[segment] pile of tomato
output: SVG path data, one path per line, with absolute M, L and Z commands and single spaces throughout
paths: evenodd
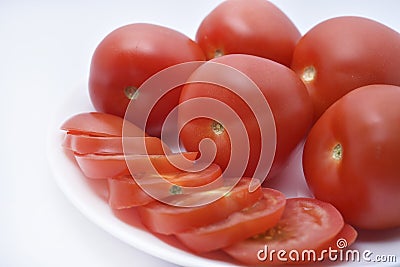
M 108 180 L 109 206 L 116 210 L 130 210 L 138 213 L 141 223 L 152 233 L 174 236 L 194 253 L 201 255 L 213 251 L 223 251 L 242 263 L 249 265 L 293 263 L 308 263 L 303 259 L 289 257 L 259 258 L 267 246 L 269 251 L 314 251 L 323 255 L 325 250 L 338 248 L 337 240 L 345 239 L 348 245 L 356 241 L 357 229 L 378 230 L 400 227 L 400 137 L 400 33 L 376 21 L 361 17 L 349 16 L 331 18 L 316 25 L 303 35 L 283 12 L 266 0 L 227 0 L 210 12 L 200 24 L 194 40 L 172 29 L 157 25 L 142 23 L 130 24 L 114 30 L 101 41 L 93 54 L 89 78 L 90 99 L 96 111 L 73 115 L 60 126 L 66 133 L 62 146 L 73 156 L 86 178 Z M 278 189 L 268 188 L 265 182 L 250 190 L 256 170 L 262 163 L 263 146 L 273 146 L 275 152 L 266 179 L 277 179 L 298 146 L 303 149 L 303 170 L 306 181 L 315 198 L 288 198 Z M 273 118 L 274 136 L 262 134 L 256 109 L 243 99 L 239 92 L 215 83 L 200 82 L 224 79 L 241 88 L 243 81 L 236 76 L 215 72 L 212 62 L 231 68 L 247 77 L 258 90 L 253 93 L 251 87 L 242 88 L 256 102 L 260 99 L 267 103 Z M 141 86 L 159 72 L 187 62 L 200 62 L 197 69 L 178 77 L 185 81 L 152 102 Z M 243 172 L 226 175 L 233 157 L 242 147 L 231 140 L 238 128 L 245 130 L 248 151 Z M 199 109 L 196 99 L 210 99 L 229 107 L 238 120 L 224 120 L 212 106 L 207 106 L 216 116 L 189 117 Z M 176 119 L 178 150 L 170 144 L 164 134 L 164 123 L 174 111 L 178 114 Z M 212 161 L 203 167 L 199 159 L 208 153 L 213 154 Z M 205 139 L 214 143 L 212 153 L 200 147 Z M 186 188 L 200 188 L 212 184 L 211 189 L 186 194 Z M 144 124 L 141 109 L 151 107 Z M 228 187 L 233 175 L 237 178 L 234 186 Z M 198 202 L 211 196 L 218 196 L 210 201 Z M 131 104 L 138 112 L 127 112 Z M 160 88 L 150 88 L 152 94 Z

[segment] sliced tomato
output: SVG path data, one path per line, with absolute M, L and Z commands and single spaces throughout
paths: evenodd
M 132 123 L 127 121 L 120 117 L 113 115 L 105 113 L 97 112 L 87 112 L 85 113 L 80 113 L 73 116 L 68 119 L 61 125 L 61 129 L 66 131 L 72 134 L 80 134 L 96 136 L 126 136 L 141 137 L 146 136 L 145 132 L 141 129 Z
M 123 209 L 143 205 L 147 204 L 155 200 L 141 189 L 140 187 L 135 181 L 132 176 L 128 175 L 124 175 L 113 178 L 108 178 L 109 196 L 109 204 L 111 208 L 116 209 Z
M 172 195 L 174 189 L 172 186 L 176 185 L 180 186 L 191 187 L 206 185 L 214 181 L 221 176 L 222 172 L 220 167 L 216 164 L 212 164 L 204 170 L 197 172 L 185 172 L 169 173 L 161 176 L 175 185 L 171 185 L 167 183 L 160 182 L 159 176 L 154 177 L 150 175 L 140 180 L 141 186 L 137 184 L 136 180 L 130 175 L 124 175 L 117 177 L 108 179 L 109 189 L 109 203 L 112 208 L 116 209 L 120 209 L 143 205 L 155 200 L 154 198 L 150 196 L 142 189 L 143 183 L 147 185 L 151 185 L 152 188 L 155 188 L 156 192 L 162 192 L 158 195 Z
M 344 226 L 343 218 L 337 209 L 331 204 L 312 198 L 293 198 L 287 200 L 284 212 L 279 222 L 272 228 L 263 233 L 241 242 L 236 243 L 224 249 L 224 251 L 239 261 L 248 265 L 261 265 L 278 264 L 301 263 L 301 259 L 296 259 L 296 256 L 302 255 L 303 251 L 310 250 L 316 251 L 322 247 L 324 247 L 337 236 Z
M 101 136 L 95 136 L 72 134 L 66 134 L 62 146 L 67 149 L 79 154 L 130 154 L 143 155 L 147 154 L 152 155 L 157 155 L 170 154 L 171 152 L 168 147 L 164 145 L 165 152 L 163 149 L 163 145 L 160 139 L 155 137 L 119 137 L 109 136 L 105 137 Z
M 232 213 L 254 205 L 258 200 L 262 198 L 262 191 L 260 187 L 250 193 L 248 189 L 251 179 L 247 178 L 242 178 L 236 186 L 230 191 L 224 186 L 209 192 L 203 194 L 219 194 L 222 192 L 228 192 L 222 197 L 215 201 L 205 205 L 194 207 L 178 207 L 166 204 L 156 201 L 144 206 L 138 207 L 138 211 L 143 224 L 152 232 L 164 234 L 175 234 L 186 231 L 193 228 L 208 225 L 227 218 Z M 204 196 L 200 194 L 192 194 L 193 201 Z
M 327 245 L 321 247 L 316 251 L 320 251 L 319 256 L 324 256 L 325 260 L 328 256 L 326 253 L 322 253 L 323 250 L 329 251 L 329 247 L 330 248 L 334 250 L 340 250 L 340 249 L 344 250 L 348 248 L 350 246 L 356 241 L 358 234 L 358 232 L 349 224 L 345 224 L 341 230 L 333 239 L 329 241 Z
M 263 190 L 263 198 L 258 201 L 253 205 L 242 210 L 231 214 L 227 219 L 202 227 L 183 232 L 176 235 L 179 240 L 196 253 L 203 253 L 229 246 L 237 242 L 251 237 L 257 234 L 262 233 L 276 225 L 280 218 L 284 210 L 286 199 L 284 194 L 276 190 L 265 188 Z
M 103 155 L 89 154 L 81 155 L 75 153 L 75 157 L 78 164 L 84 175 L 89 178 L 98 179 L 106 179 L 115 177 L 126 174 L 134 174 L 131 172 L 142 173 L 146 173 L 153 174 L 151 173 L 167 174 L 179 171 L 175 166 L 170 163 L 169 159 L 173 159 L 177 164 L 182 163 L 183 166 L 189 162 L 194 162 L 198 154 L 197 152 L 186 152 L 181 154 L 173 154 L 168 156 L 164 155 Z M 137 166 L 137 171 L 131 168 Z M 187 161 L 183 161 L 182 156 Z M 143 164 L 147 163 L 147 165 L 143 167 L 143 166 Z M 130 167 L 128 170 L 128 164 Z

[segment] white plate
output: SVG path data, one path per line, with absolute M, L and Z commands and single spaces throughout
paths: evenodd
M 74 114 L 94 110 L 92 109 L 85 85 L 71 92 L 66 99 L 61 101 L 59 110 L 55 114 L 54 119 L 49 130 L 47 151 L 49 160 L 56 182 L 66 196 L 87 218 L 110 234 L 134 247 L 154 256 L 173 263 L 184 266 L 197 266 L 201 267 L 208 266 L 236 266 L 230 258 L 221 252 L 207 254 L 204 258 L 188 252 L 176 239 L 169 237 L 155 236 L 146 231 L 139 221 L 136 215 L 131 210 L 114 213 L 107 204 L 107 193 L 105 183 L 101 181 L 92 181 L 84 177 L 72 157 L 62 149 L 61 144 L 64 134 L 59 128 L 63 121 Z M 361 232 L 357 241 L 351 248 L 360 251 L 361 258 L 365 250 L 371 251 L 370 258 L 374 259 L 377 255 L 395 255 L 397 263 L 379 263 L 367 262 L 363 259 L 359 262 L 336 262 L 334 266 L 357 266 L 361 265 L 374 266 L 400 266 L 400 229 L 390 231 L 368 232 Z M 301 170 L 301 154 L 299 149 L 295 154 L 291 163 L 284 171 L 281 176 L 270 183 L 271 187 L 280 188 L 288 197 L 299 196 L 310 196 Z

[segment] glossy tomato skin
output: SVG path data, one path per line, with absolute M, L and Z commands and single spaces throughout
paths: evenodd
M 389 85 L 369 85 L 352 91 L 332 105 L 317 122 L 311 130 L 304 147 L 303 162 L 303 167 L 306 180 L 311 190 L 317 198 L 331 203 L 339 209 L 347 222 L 359 228 L 372 229 L 380 229 L 400 226 L 400 211 L 399 207 L 400 199 L 400 166 L 399 162 L 400 144 L 400 126 L 399 122 L 400 114 L 400 87 Z
M 204 54 L 199 46 L 192 40 L 183 34 L 174 30 L 161 26 L 143 23 L 136 23 L 123 26 L 113 31 L 104 38 L 97 47 L 93 55 L 90 68 L 89 83 L 89 91 L 91 100 L 96 110 L 124 117 L 127 106 L 130 100 L 126 94 L 132 93 L 146 80 L 153 75 L 167 67 L 177 64 L 190 61 L 200 61 L 205 59 Z M 174 90 L 166 95 L 154 108 L 154 111 L 150 116 L 146 130 L 151 136 L 159 136 L 162 122 L 171 109 L 177 105 L 180 93 L 179 90 Z
M 293 56 L 292 68 L 304 81 L 314 102 L 316 120 L 333 103 L 348 92 L 359 87 L 371 84 L 385 84 L 400 85 L 400 76 L 398 72 L 400 65 L 400 34 L 394 30 L 378 22 L 366 18 L 350 16 L 329 19 L 315 26 L 302 37 L 296 46 Z
M 258 87 L 267 101 L 272 111 L 275 122 L 277 137 L 277 143 L 274 161 L 268 177 L 272 177 L 278 174 L 293 150 L 305 136 L 311 126 L 313 116 L 312 103 L 304 85 L 294 72 L 285 66 L 268 59 L 250 55 L 240 54 L 220 56 L 208 62 L 220 63 L 234 68 L 248 76 Z M 244 176 L 252 177 L 258 163 L 261 146 L 261 138 L 259 127 L 251 109 L 236 93 L 225 88 L 216 84 L 202 83 L 191 83 L 184 86 L 179 103 L 200 97 L 204 97 L 220 101 L 228 105 L 240 118 L 240 122 L 246 127 L 247 137 L 250 143 L 250 155 Z M 199 118 L 187 122 L 179 121 L 180 126 L 184 125 L 180 134 L 182 143 L 188 151 L 196 151 L 202 139 L 209 138 L 213 140 L 216 145 L 217 151 L 215 161 L 222 169 L 226 168 L 230 159 L 230 148 L 235 149 L 235 144 L 231 144 L 227 130 L 221 134 L 215 133 L 213 126 L 214 120 L 206 118 Z M 191 77 L 209 77 L 214 80 L 213 75 L 220 75 L 217 73 L 209 72 L 207 62 L 200 68 Z M 179 114 L 191 113 L 191 105 L 180 107 Z M 264 144 L 270 142 L 270 136 L 265 136 Z M 229 129 L 230 125 L 223 126 Z
M 301 35 L 299 31 L 289 18 L 282 11 L 269 1 L 261 0 L 229 0 L 222 3 L 213 10 L 202 22 L 198 29 L 196 36 L 196 40 L 205 52 L 208 59 L 221 55 L 238 53 L 249 54 L 271 59 L 285 65 L 290 65 L 294 48 Z

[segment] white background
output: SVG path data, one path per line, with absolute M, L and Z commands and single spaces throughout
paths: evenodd
M 134 22 L 151 22 L 174 28 L 193 38 L 197 27 L 204 16 L 221 1 L 211 0 L 106 1 L 14 1 L 0 0 L 0 207 L 0 266 L 9 267 L 23 266 L 38 267 L 57 266 L 61 267 L 72 266 L 120 267 L 129 266 L 176 266 L 146 254 L 127 245 L 100 229 L 85 217 L 71 204 L 54 182 L 46 154 L 46 135 L 52 114 L 63 101 L 64 97 L 87 81 L 91 55 L 102 38 L 117 27 Z M 400 31 L 400 0 L 353 1 L 287 0 L 274 0 L 276 4 L 294 21 L 303 33 L 322 20 L 339 15 L 359 15 L 378 20 Z

